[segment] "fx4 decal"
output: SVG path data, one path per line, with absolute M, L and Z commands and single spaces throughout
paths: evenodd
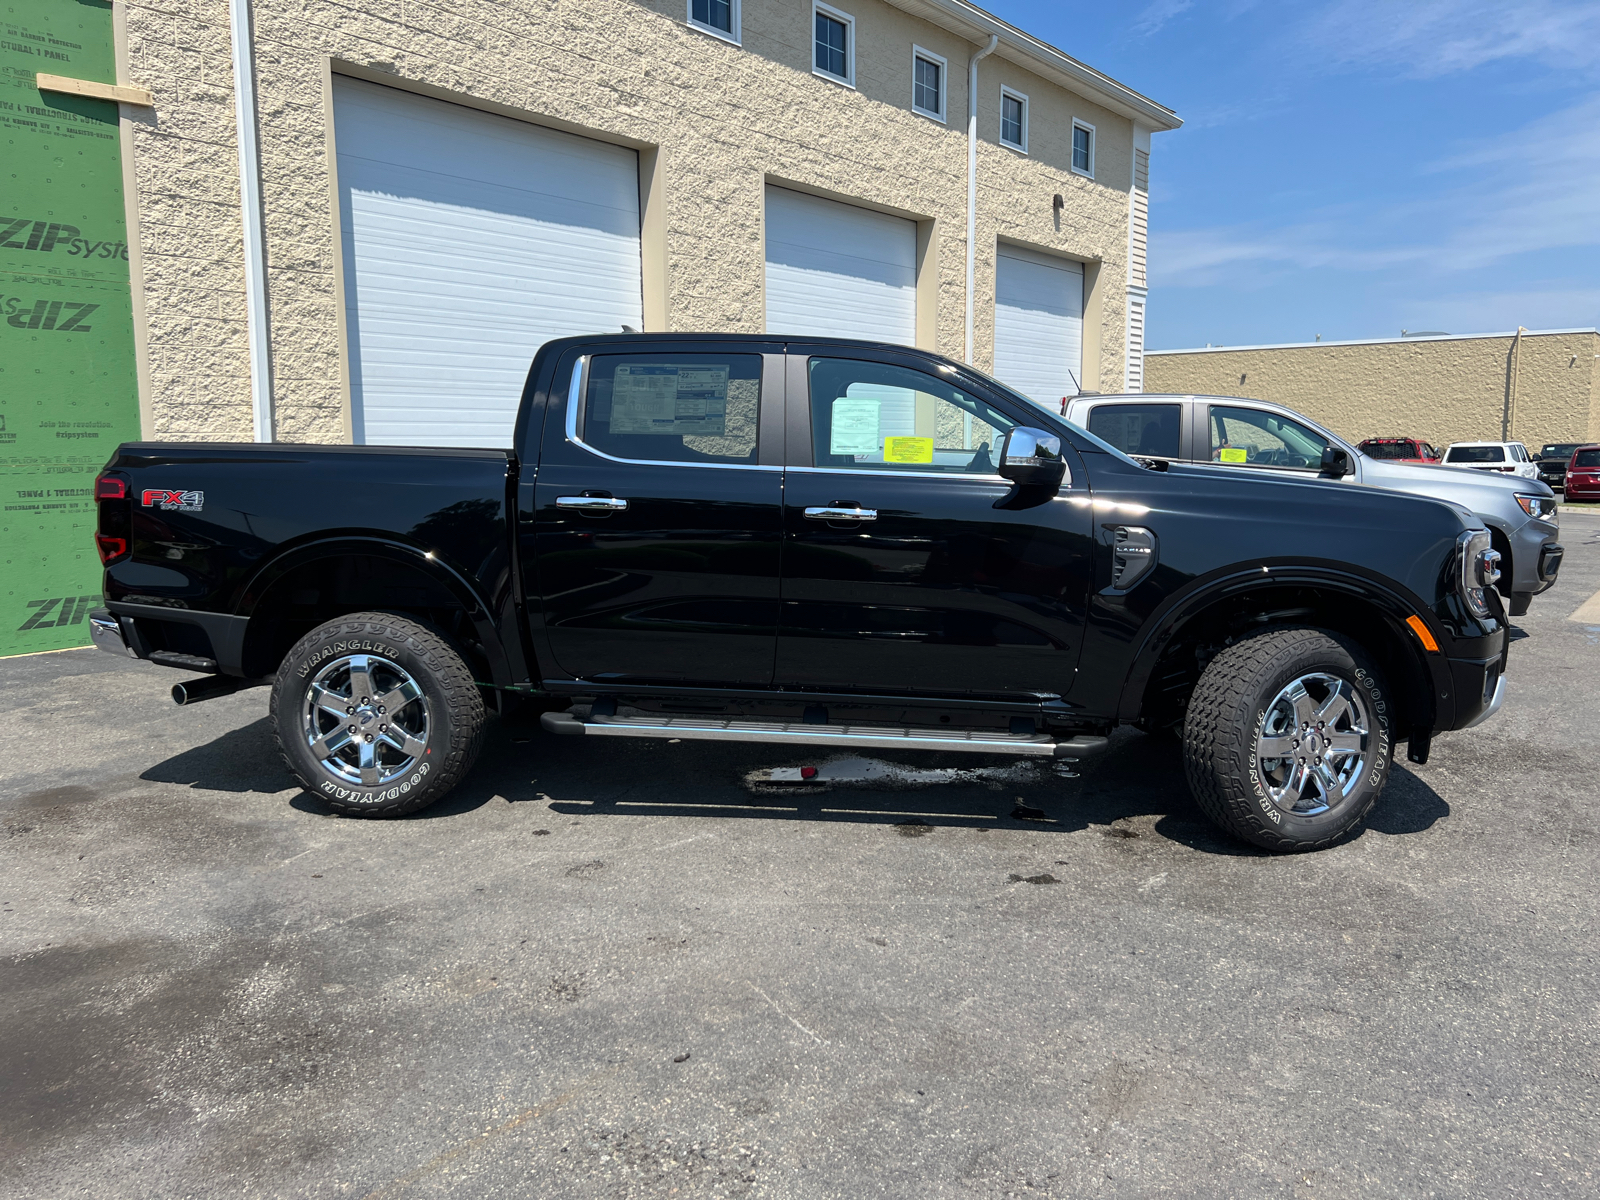
M 179 491 L 164 489 L 148 489 L 143 491 L 141 501 L 142 507 L 155 507 L 162 511 L 202 512 L 204 498 L 203 491 Z

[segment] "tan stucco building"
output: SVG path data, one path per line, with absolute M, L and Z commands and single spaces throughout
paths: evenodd
M 960 0 L 253 0 L 253 32 L 240 27 L 241 0 L 137 0 L 121 6 L 124 80 L 151 89 L 154 108 L 123 107 L 143 419 L 146 437 L 323 441 L 433 441 L 457 409 L 476 438 L 514 407 L 527 360 L 546 337 L 603 329 L 855 332 L 969 357 L 1047 403 L 1082 386 L 1111 392 L 1139 384 L 1150 134 L 1179 125 L 1170 110 Z M 974 233 L 968 291 L 968 62 L 992 46 L 977 64 Z M 240 49 L 253 68 L 254 102 L 235 87 Z
M 1453 441 L 1518 440 L 1537 450 L 1541 444 L 1600 440 L 1600 334 L 1589 328 L 1468 335 L 1417 336 L 1395 339 L 1173 350 L 1147 353 L 1145 389 L 1149 392 L 1234 395 L 1267 400 L 1294 408 L 1353 441 L 1382 436 L 1420 437 L 1441 448 Z

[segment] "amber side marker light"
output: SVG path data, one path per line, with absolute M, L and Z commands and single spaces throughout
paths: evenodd
M 1439 653 L 1439 647 L 1435 639 L 1420 616 L 1413 614 L 1406 619 L 1406 623 L 1422 643 L 1427 651 L 1434 653 Z

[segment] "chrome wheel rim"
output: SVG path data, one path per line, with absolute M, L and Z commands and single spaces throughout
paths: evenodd
M 358 654 L 334 659 L 322 667 L 307 688 L 303 712 L 303 730 L 308 748 L 326 771 L 343 782 L 369 786 L 387 784 L 411 771 L 427 751 L 430 731 L 429 704 L 416 680 L 391 660 L 374 655 Z
M 1297 678 L 1285 686 L 1267 706 L 1256 746 L 1256 768 L 1260 783 L 1272 804 L 1283 813 L 1299 817 L 1318 816 L 1341 804 L 1355 789 L 1365 770 L 1371 728 L 1364 699 L 1354 686 L 1332 674 L 1312 673 Z

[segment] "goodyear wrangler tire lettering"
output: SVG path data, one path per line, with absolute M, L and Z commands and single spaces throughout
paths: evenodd
M 1318 850 L 1349 834 L 1369 813 L 1387 779 L 1393 745 L 1387 699 L 1381 677 L 1358 645 L 1331 631 L 1292 627 L 1267 629 L 1226 647 L 1208 664 L 1191 697 L 1183 732 L 1185 771 L 1198 805 L 1215 823 L 1234 836 L 1274 851 Z
M 438 631 L 408 616 L 365 611 L 336 619 L 305 635 L 283 659 L 272 689 L 270 712 L 282 756 L 299 783 L 329 808 L 344 815 L 395 816 L 420 810 L 448 794 L 470 770 L 481 746 L 486 713 L 478 687 L 460 652 Z M 393 774 L 409 761 L 409 769 Z

